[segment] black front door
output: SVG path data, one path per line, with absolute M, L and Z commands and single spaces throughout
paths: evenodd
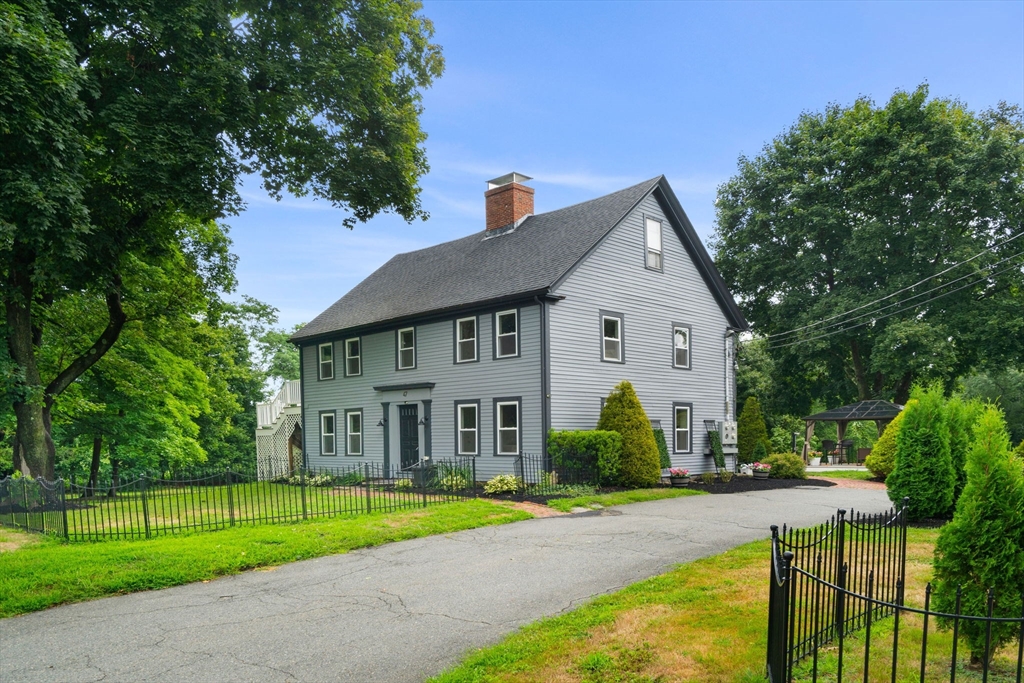
M 401 468 L 406 468 L 416 463 L 419 459 L 418 418 L 418 405 L 398 405 L 399 413 L 400 439 L 400 448 Z

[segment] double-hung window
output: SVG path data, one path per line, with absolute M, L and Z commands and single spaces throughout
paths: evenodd
M 495 358 L 512 357 L 518 355 L 518 310 L 498 312 L 495 316 Z
M 322 380 L 333 379 L 334 374 L 333 357 L 333 343 L 326 343 L 318 345 L 318 377 Z
M 455 326 L 456 334 L 456 363 L 477 361 L 477 317 L 470 317 L 456 320 Z
M 479 451 L 479 402 L 461 403 L 456 405 L 457 419 L 457 442 L 459 455 L 477 455 Z
M 692 452 L 692 404 L 673 403 L 674 421 L 674 436 L 673 451 L 677 453 L 688 453 Z
M 612 314 L 601 311 L 602 357 L 603 361 L 622 363 L 624 360 L 623 337 L 623 317 L 619 314 Z
M 688 369 L 690 368 L 690 346 L 691 330 L 689 325 L 673 324 L 673 363 L 674 367 Z
M 325 412 L 320 414 L 320 422 L 321 456 L 336 455 L 335 444 L 335 436 L 336 432 L 335 425 L 335 421 L 336 417 L 334 412 Z
M 662 270 L 662 222 L 651 218 L 645 218 L 645 225 L 646 266 L 650 269 L 658 270 Z
M 397 370 L 415 368 L 416 364 L 415 335 L 415 328 L 408 328 L 397 330 Z
M 501 455 L 518 455 L 520 441 L 519 420 L 520 404 L 519 399 L 511 400 L 496 399 L 495 404 L 496 436 L 496 454 Z
M 361 410 L 346 411 L 346 455 L 355 456 L 362 455 L 363 415 Z
M 346 376 L 357 376 L 361 374 L 361 338 L 346 339 L 345 346 Z

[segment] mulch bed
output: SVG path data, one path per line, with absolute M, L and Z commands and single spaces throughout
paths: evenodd
M 755 479 L 751 477 L 734 476 L 730 482 L 724 483 L 720 481 L 707 485 L 699 481 L 692 481 L 687 488 L 704 491 L 713 494 L 725 494 L 791 488 L 801 486 L 831 487 L 837 484 L 819 479 Z

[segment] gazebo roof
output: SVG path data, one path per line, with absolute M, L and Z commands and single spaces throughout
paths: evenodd
M 844 406 L 831 409 L 803 418 L 807 421 L 839 421 L 843 422 L 850 421 L 892 419 L 902 411 L 903 406 L 880 400 L 867 400 Z

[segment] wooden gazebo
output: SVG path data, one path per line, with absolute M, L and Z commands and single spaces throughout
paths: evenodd
M 837 441 L 843 442 L 848 424 L 853 421 L 875 421 L 878 426 L 880 433 L 884 426 L 902 411 L 903 406 L 880 400 L 867 400 L 840 407 L 827 410 L 804 418 L 806 425 L 803 457 L 806 462 L 810 451 L 810 443 L 813 436 L 816 422 L 821 421 L 833 421 L 837 423 Z

